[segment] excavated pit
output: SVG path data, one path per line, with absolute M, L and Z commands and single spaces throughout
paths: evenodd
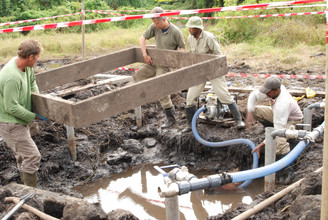
M 186 122 L 184 111 L 185 100 L 182 93 L 176 93 L 171 95 L 176 111 L 177 124 L 171 129 L 160 129 L 160 125 L 165 121 L 165 116 L 158 102 L 153 102 L 142 106 L 143 119 L 144 127 L 138 128 L 135 124 L 134 110 L 130 110 L 86 127 L 75 129 L 77 148 L 77 161 L 72 161 L 67 147 L 66 130 L 63 125 L 52 121 L 39 121 L 39 131 L 33 137 L 42 155 L 41 166 L 38 175 L 40 188 L 46 191 L 37 195 L 27 203 L 55 217 L 64 219 L 120 219 L 116 216 L 122 215 L 129 219 L 137 219 L 132 213 L 118 210 L 110 214 L 98 209 L 97 203 L 90 207 L 78 208 L 73 203 L 70 208 L 66 203 L 58 202 L 55 196 L 48 200 L 44 200 L 45 196 L 51 192 L 62 194 L 79 199 L 83 198 L 82 194 L 72 189 L 105 178 L 109 179 L 115 174 L 123 173 L 131 168 L 147 164 L 177 164 L 186 166 L 195 171 L 199 170 L 210 173 L 219 173 L 236 169 L 244 170 L 251 168 L 252 160 L 249 147 L 242 145 L 237 145 L 220 148 L 209 148 L 201 145 L 194 138 L 191 132 L 186 134 L 181 132 Z M 280 186 L 282 187 L 304 177 L 308 177 L 300 189 L 295 190 L 290 194 L 252 217 L 252 219 L 285 219 L 295 215 L 310 217 L 320 215 L 320 204 L 321 174 L 310 174 L 322 165 L 322 153 L 323 145 L 322 141 L 310 144 L 294 163 L 295 172 L 290 182 Z M 12 195 L 21 197 L 29 190 L 10 184 L 12 182 L 21 183 L 14 156 L 2 140 L 0 146 L 0 197 L 1 201 L 0 210 L 0 217 L 10 210 L 10 204 L 3 202 L 3 198 Z M 203 138 L 209 141 L 221 141 L 242 138 L 249 139 L 258 145 L 264 138 L 264 127 L 258 123 L 254 125 L 252 130 L 237 130 L 234 123 L 210 123 L 199 120 L 198 129 Z M 324 91 L 324 80 L 285 80 L 286 87 L 297 88 L 304 88 L 309 85 L 316 91 Z M 124 85 L 125 84 L 104 85 L 100 88 L 93 88 L 64 97 L 68 99 L 82 100 L 94 95 L 101 90 L 106 91 Z M 232 85 L 259 86 L 264 79 L 248 78 L 233 78 L 227 77 L 227 81 L 232 81 Z M 237 208 L 218 216 L 207 217 L 209 219 L 230 219 L 246 210 L 249 205 L 241 204 Z M 237 103 L 243 116 L 245 116 L 248 93 L 237 93 Z M 317 126 L 323 122 L 324 109 L 314 109 L 313 114 L 313 127 Z M 303 99 L 299 101 L 301 109 L 313 103 L 322 101 L 322 97 L 315 97 L 310 99 Z M 134 71 L 126 70 L 114 70 L 110 74 L 131 76 Z M 258 203 L 277 191 L 263 193 L 256 197 L 254 203 Z M 74 85 L 85 85 L 94 79 L 86 79 L 74 83 Z M 234 65 L 231 69 L 243 72 L 248 70 Z M 95 214 L 95 218 L 88 215 L 95 209 L 99 210 Z M 73 85 L 65 85 L 57 91 L 48 91 L 54 93 Z M 311 201 L 310 205 L 303 207 L 302 201 Z M 259 161 L 263 166 L 263 151 Z M 290 141 L 292 146 L 296 145 L 297 141 Z M 23 208 L 15 216 L 22 215 Z M 280 213 L 287 205 L 291 206 Z M 128 210 L 128 206 L 121 209 Z

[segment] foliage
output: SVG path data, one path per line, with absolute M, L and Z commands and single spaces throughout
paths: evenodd
M 227 44 L 244 42 L 251 43 L 262 42 L 274 46 L 285 46 L 290 47 L 301 42 L 310 45 L 325 45 L 325 19 L 324 15 L 308 15 L 303 16 L 264 18 L 246 18 L 222 19 L 205 21 L 205 26 L 211 27 L 209 31 L 213 32 L 217 36 L 220 43 Z M 111 10 L 109 9 L 121 10 L 119 13 L 130 15 L 140 14 L 140 12 L 123 12 L 123 10 L 146 9 L 151 9 L 156 6 L 160 6 L 167 10 L 207 8 L 226 6 L 233 6 L 242 4 L 247 5 L 267 2 L 272 0 L 177 0 L 173 1 L 137 0 L 84 0 L 84 5 L 86 10 Z M 37 18 L 41 18 L 74 13 L 81 11 L 81 3 L 77 0 L 0 0 L 0 23 L 5 22 Z M 151 19 L 137 19 L 133 20 L 119 21 L 88 25 L 84 25 L 86 33 L 98 32 L 104 30 L 119 28 L 128 29 L 139 28 L 146 29 L 151 22 Z M 304 12 L 304 8 L 287 9 L 256 10 L 242 11 L 230 11 L 207 14 L 200 14 L 197 16 L 215 16 L 219 17 L 232 16 L 241 16 L 261 14 L 291 13 Z M 56 23 L 81 20 L 81 15 L 77 15 L 66 17 L 58 18 L 8 26 L 3 26 L 2 28 Z M 44 30 L 41 33 L 81 33 L 81 26 Z M 86 12 L 85 17 L 86 20 L 112 17 L 115 15 L 108 15 L 90 12 Z M 30 32 L 24 32 L 20 33 L 0 34 L 0 38 L 13 37 L 17 37 L 21 34 L 27 34 Z M 178 23 L 179 27 L 183 26 L 186 21 L 171 20 L 174 23 Z M 306 11 L 311 11 L 318 10 L 318 8 L 313 8 Z M 188 34 L 186 29 L 184 33 Z

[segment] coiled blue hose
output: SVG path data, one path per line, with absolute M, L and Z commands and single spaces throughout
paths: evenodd
M 221 147 L 233 145 L 238 144 L 244 144 L 248 145 L 251 149 L 252 150 L 256 147 L 254 143 L 251 141 L 247 139 L 235 139 L 226 141 L 218 142 L 211 142 L 207 141 L 200 137 L 200 136 L 197 131 L 196 126 L 197 119 L 200 113 L 204 111 L 205 111 L 205 107 L 201 107 L 203 108 L 198 109 L 194 115 L 192 121 L 192 131 L 197 141 L 206 146 L 211 147 Z M 253 162 L 252 169 L 254 169 L 258 167 L 258 155 L 255 151 L 253 154 Z M 252 179 L 248 178 L 250 179 L 241 180 L 246 182 L 237 187 L 240 188 L 244 188 L 248 186 L 252 181 L 253 177 Z M 234 181 L 237 182 L 242 182 L 240 181 Z

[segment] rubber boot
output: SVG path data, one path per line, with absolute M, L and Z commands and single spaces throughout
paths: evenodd
M 237 129 L 244 129 L 246 126 L 247 125 L 243 122 L 242 117 L 238 109 L 238 107 L 236 103 L 237 102 L 233 102 L 233 103 L 228 105 L 229 108 L 234 118 L 237 123 Z
M 37 186 L 37 172 L 36 172 L 33 174 L 31 174 L 24 172 L 23 177 L 24 175 L 24 185 L 25 185 L 36 188 Z
M 186 108 L 186 112 L 187 124 L 186 128 L 181 131 L 184 133 L 191 131 L 192 129 L 191 125 L 193 117 L 196 111 L 196 106 L 191 106 L 193 107 Z
M 167 122 L 163 125 L 161 126 L 162 130 L 164 128 L 168 128 L 174 125 L 175 123 L 174 111 L 174 107 L 170 107 L 172 108 L 165 109 L 165 113 L 167 117 Z

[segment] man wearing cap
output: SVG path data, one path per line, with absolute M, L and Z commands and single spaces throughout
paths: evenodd
M 246 126 L 249 127 L 250 123 L 254 121 L 254 119 L 259 121 L 265 126 L 272 126 L 276 129 L 284 129 L 301 122 L 303 115 L 298 104 L 287 90 L 284 85 L 281 85 L 281 79 L 276 76 L 271 76 L 266 79 L 264 83 L 260 88 L 255 90 L 249 95 L 247 107 L 248 111 L 246 119 Z M 285 138 L 281 137 L 276 137 L 276 148 L 277 160 L 285 156 L 290 150 L 289 144 Z M 265 140 L 255 148 L 252 153 L 256 151 L 260 157 L 261 148 L 265 146 Z M 257 102 L 265 100 L 267 97 L 270 101 L 270 106 L 256 105 Z
M 140 45 L 143 57 L 146 64 L 138 71 L 137 71 L 133 77 L 133 82 L 136 82 L 164 74 L 171 71 L 170 67 L 158 66 L 153 65 L 151 57 L 148 54 L 146 48 L 146 41 L 154 37 L 156 42 L 156 48 L 161 49 L 176 50 L 185 51 L 185 44 L 182 32 L 175 25 L 168 21 L 167 17 L 156 17 L 152 19 L 153 23 L 143 34 L 140 38 Z M 170 95 L 160 98 L 161 105 L 165 112 L 167 117 L 167 122 L 160 128 L 168 128 L 175 124 L 174 110 L 174 106 L 171 100 Z M 155 7 L 150 13 L 162 13 L 165 11 L 159 7 Z
M 189 19 L 186 25 L 189 29 L 188 44 L 191 53 L 209 54 L 222 55 L 220 47 L 215 36 L 211 33 L 204 30 L 203 22 L 201 18 L 197 16 L 194 16 Z M 239 111 L 236 103 L 229 93 L 228 90 L 226 81 L 224 76 L 222 76 L 217 78 L 210 81 L 213 88 L 217 96 L 221 103 L 227 104 L 233 116 L 237 123 L 237 128 L 241 129 L 245 128 L 245 124 Z M 205 82 L 201 84 L 190 88 L 188 90 L 186 101 L 186 114 L 188 126 L 182 132 L 187 132 L 191 130 L 191 122 L 194 114 L 196 110 L 196 106 L 198 98 L 205 86 Z

